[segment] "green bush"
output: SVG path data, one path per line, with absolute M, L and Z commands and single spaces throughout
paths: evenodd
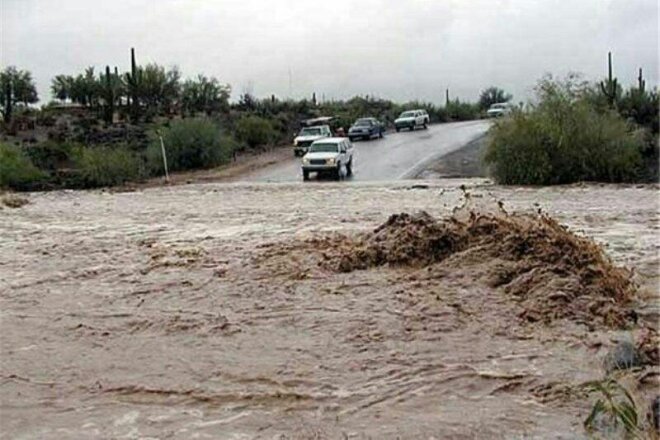
M 142 160 L 125 147 L 76 147 L 72 156 L 76 173 L 76 177 L 72 181 L 68 182 L 68 186 L 76 186 L 88 188 L 119 185 L 129 181 L 136 180 L 144 176 Z
M 538 89 L 539 103 L 527 112 L 515 112 L 511 117 L 498 121 L 490 130 L 490 141 L 484 159 L 494 177 L 501 184 L 559 184 L 583 181 L 621 182 L 635 180 L 641 168 L 641 151 L 644 147 L 643 132 L 627 122 L 616 111 L 600 111 L 574 87 L 570 79 L 563 83 L 547 79 L 542 81 Z
M 64 142 L 48 141 L 43 143 L 34 145 L 26 149 L 26 154 L 30 159 L 34 165 L 43 171 L 50 173 L 54 173 L 57 169 L 65 167 L 70 162 L 72 154 L 76 147 L 75 144 Z
M 480 108 L 478 104 L 471 103 L 465 102 L 461 102 L 458 100 L 449 102 L 445 109 L 447 119 L 453 121 L 465 121 L 479 119 L 480 115 Z
M 0 143 L 0 187 L 10 188 L 20 190 L 36 189 L 45 182 L 46 176 L 30 160 L 21 147 Z
M 269 144 L 276 139 L 277 134 L 273 126 L 269 120 L 258 116 L 248 116 L 239 120 L 236 126 L 236 136 L 239 141 L 251 148 Z
M 619 112 L 625 117 L 630 118 L 640 125 L 649 129 L 653 135 L 657 135 L 659 131 L 659 113 L 658 109 L 660 105 L 660 96 L 657 90 L 653 90 L 649 92 L 642 90 L 632 88 L 627 91 L 618 104 Z
M 172 171 L 214 167 L 228 162 L 232 158 L 232 153 L 235 148 L 235 142 L 230 137 L 223 134 L 219 127 L 210 120 L 205 118 L 191 118 L 172 122 L 169 128 L 164 129 L 162 134 L 166 152 L 169 170 Z M 158 175 L 164 173 L 163 161 L 159 136 L 154 136 L 146 152 L 147 162 L 150 173 Z

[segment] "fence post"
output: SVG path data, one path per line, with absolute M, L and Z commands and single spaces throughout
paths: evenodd
M 166 180 L 169 184 L 169 179 L 168 166 L 166 152 L 163 139 L 161 135 L 159 135 L 163 160 L 165 173 Z

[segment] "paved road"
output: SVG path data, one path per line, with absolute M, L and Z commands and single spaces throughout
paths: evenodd
M 426 130 L 418 129 L 413 132 L 404 131 L 386 135 L 384 139 L 355 142 L 354 175 L 350 180 L 361 181 L 396 180 L 412 178 L 431 162 L 460 148 L 486 132 L 490 126 L 489 121 L 468 121 L 470 122 L 449 123 L 432 125 Z M 262 169 L 246 176 L 245 181 L 261 181 L 282 182 L 302 180 L 299 158 L 293 158 L 293 151 L 291 160 Z

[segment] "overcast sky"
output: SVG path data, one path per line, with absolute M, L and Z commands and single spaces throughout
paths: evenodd
M 614 53 L 615 72 L 625 84 L 635 81 L 637 69 L 643 66 L 648 84 L 658 84 L 658 0 L 197 0 L 0 0 L 2 21 L 0 56 L 1 66 L 14 65 L 31 71 L 36 79 L 42 102 L 50 99 L 49 81 L 57 74 L 76 74 L 87 66 L 118 66 L 120 70 L 130 69 L 130 47 L 135 47 L 139 63 L 155 62 L 179 66 L 185 77 L 205 72 L 232 86 L 234 98 L 247 90 L 259 96 L 301 97 L 316 92 L 318 97 L 339 98 L 368 94 L 399 100 L 418 99 L 442 103 L 447 86 L 454 98 L 475 99 L 481 89 L 494 84 L 514 93 L 516 101 L 527 99 L 535 82 L 545 73 L 563 75 L 570 71 L 582 72 L 588 79 L 597 79 L 605 74 L 608 49 Z

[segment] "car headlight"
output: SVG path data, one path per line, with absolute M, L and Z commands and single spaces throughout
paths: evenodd
M 304 164 L 309 164 L 309 158 L 305 157 L 302 160 Z
M 335 163 L 335 158 L 331 158 L 327 159 L 326 163 L 332 165 Z

